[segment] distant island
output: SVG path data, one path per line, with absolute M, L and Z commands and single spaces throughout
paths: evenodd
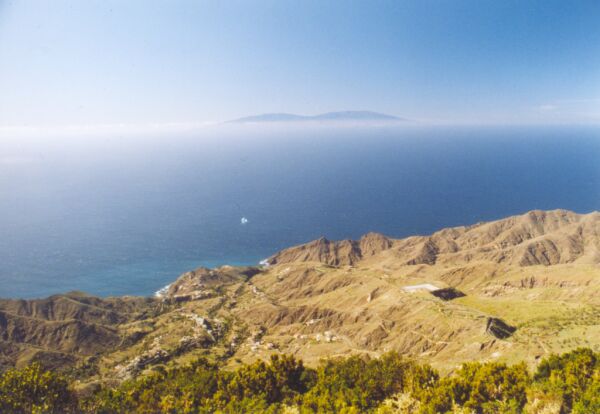
M 384 122 L 386 123 L 405 122 L 409 120 L 386 114 L 370 111 L 338 111 L 336 112 L 330 112 L 311 116 L 285 113 L 269 113 L 244 117 L 228 121 L 225 123 L 236 123 L 240 124 L 251 123 L 268 123 L 291 122 L 358 122 L 362 123 L 369 122 Z

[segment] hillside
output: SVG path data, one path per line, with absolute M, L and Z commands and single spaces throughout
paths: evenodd
M 38 360 L 47 365 L 73 370 L 84 380 L 120 380 L 160 366 L 178 366 L 200 356 L 232 366 L 281 352 L 301 357 L 307 365 L 316 365 L 321 357 L 354 354 L 379 355 L 392 349 L 447 372 L 454 370 L 459 363 L 470 360 L 512 362 L 524 360 L 531 366 L 553 352 L 564 352 L 583 346 L 600 349 L 600 212 L 582 215 L 562 210 L 532 212 L 492 222 L 441 230 L 431 235 L 395 239 L 371 232 L 358 240 L 331 241 L 323 238 L 278 252 L 266 260 L 266 266 L 202 268 L 183 274 L 167 288 L 161 298 L 94 298 L 77 292 L 41 300 L 0 300 L 1 364 L 6 367 Z

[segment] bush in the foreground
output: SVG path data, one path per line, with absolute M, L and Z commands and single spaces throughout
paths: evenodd
M 590 413 L 600 413 L 600 366 L 600 359 L 598 354 L 587 348 L 580 348 L 571 352 L 560 355 L 552 355 L 540 363 L 534 377 L 538 387 L 544 389 L 548 395 L 561 401 L 561 412 Z
M 75 395 L 70 388 L 68 381 L 61 376 L 50 371 L 43 371 L 40 365 L 36 363 L 22 369 L 10 369 L 0 375 L 0 413 L 26 414 L 35 413 L 68 413 L 77 411 L 77 403 Z
M 257 361 L 233 371 L 222 370 L 220 366 L 201 359 L 188 366 L 159 371 L 137 379 L 127 381 L 114 388 L 105 387 L 88 397 L 77 400 L 66 379 L 51 372 L 44 372 L 38 364 L 19 370 L 10 370 L 0 375 L 0 413 L 66 413 L 73 412 L 110 414 L 125 413 L 280 413 L 290 414 L 321 413 L 376 413 L 380 414 L 419 413 L 425 414 L 452 413 L 497 414 L 600 413 L 600 356 L 589 349 L 579 349 L 562 355 L 553 355 L 542 361 L 534 375 L 530 376 L 524 364 L 510 366 L 500 363 L 467 363 L 451 375 L 443 378 L 428 365 L 420 365 L 392 352 L 375 359 L 356 356 L 322 361 L 316 370 L 304 367 L 301 361 L 287 355 L 273 355 L 269 361 Z
M 530 382 L 530 378 L 525 365 L 521 364 L 510 366 L 504 364 L 491 362 L 489 363 L 466 363 L 451 377 L 445 379 L 441 382 L 434 395 L 444 406 L 431 406 L 437 403 L 435 399 L 425 405 L 431 413 L 450 411 L 453 406 L 460 406 L 478 413 L 488 414 L 503 413 L 520 413 L 527 401 L 527 388 Z
M 377 359 L 371 359 L 367 360 L 358 356 L 353 356 L 346 359 L 328 360 L 323 362 L 317 370 L 317 380 L 315 384 L 304 396 L 302 400 L 302 411 L 307 412 L 330 413 L 341 412 L 365 412 L 375 408 L 383 401 L 398 393 L 406 391 L 416 394 L 425 393 L 436 385 L 438 378 L 438 374 L 428 366 L 420 366 L 401 357 L 398 353 L 390 352 Z

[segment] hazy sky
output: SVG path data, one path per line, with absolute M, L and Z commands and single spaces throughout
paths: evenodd
M 266 1 L 105 1 L 26 1 L 0 0 L 0 126 L 41 125 L 202 123 L 267 112 L 291 112 L 305 114 L 351 109 L 367 109 L 423 121 L 493 123 L 581 123 L 600 122 L 600 1 L 529 1 L 523 0 L 419 1 Z

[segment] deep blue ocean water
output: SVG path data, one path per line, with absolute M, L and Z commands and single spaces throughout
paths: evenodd
M 253 264 L 282 248 L 324 236 L 332 239 L 353 238 L 372 230 L 396 237 L 430 233 L 442 228 L 501 218 L 533 209 L 567 208 L 582 213 L 600 209 L 600 129 L 578 127 L 444 128 L 237 128 L 220 126 L 197 133 L 155 134 L 144 136 L 83 136 L 8 139 L 0 142 L 0 297 L 40 297 L 76 289 L 99 295 L 150 295 L 185 271 L 201 265 Z

